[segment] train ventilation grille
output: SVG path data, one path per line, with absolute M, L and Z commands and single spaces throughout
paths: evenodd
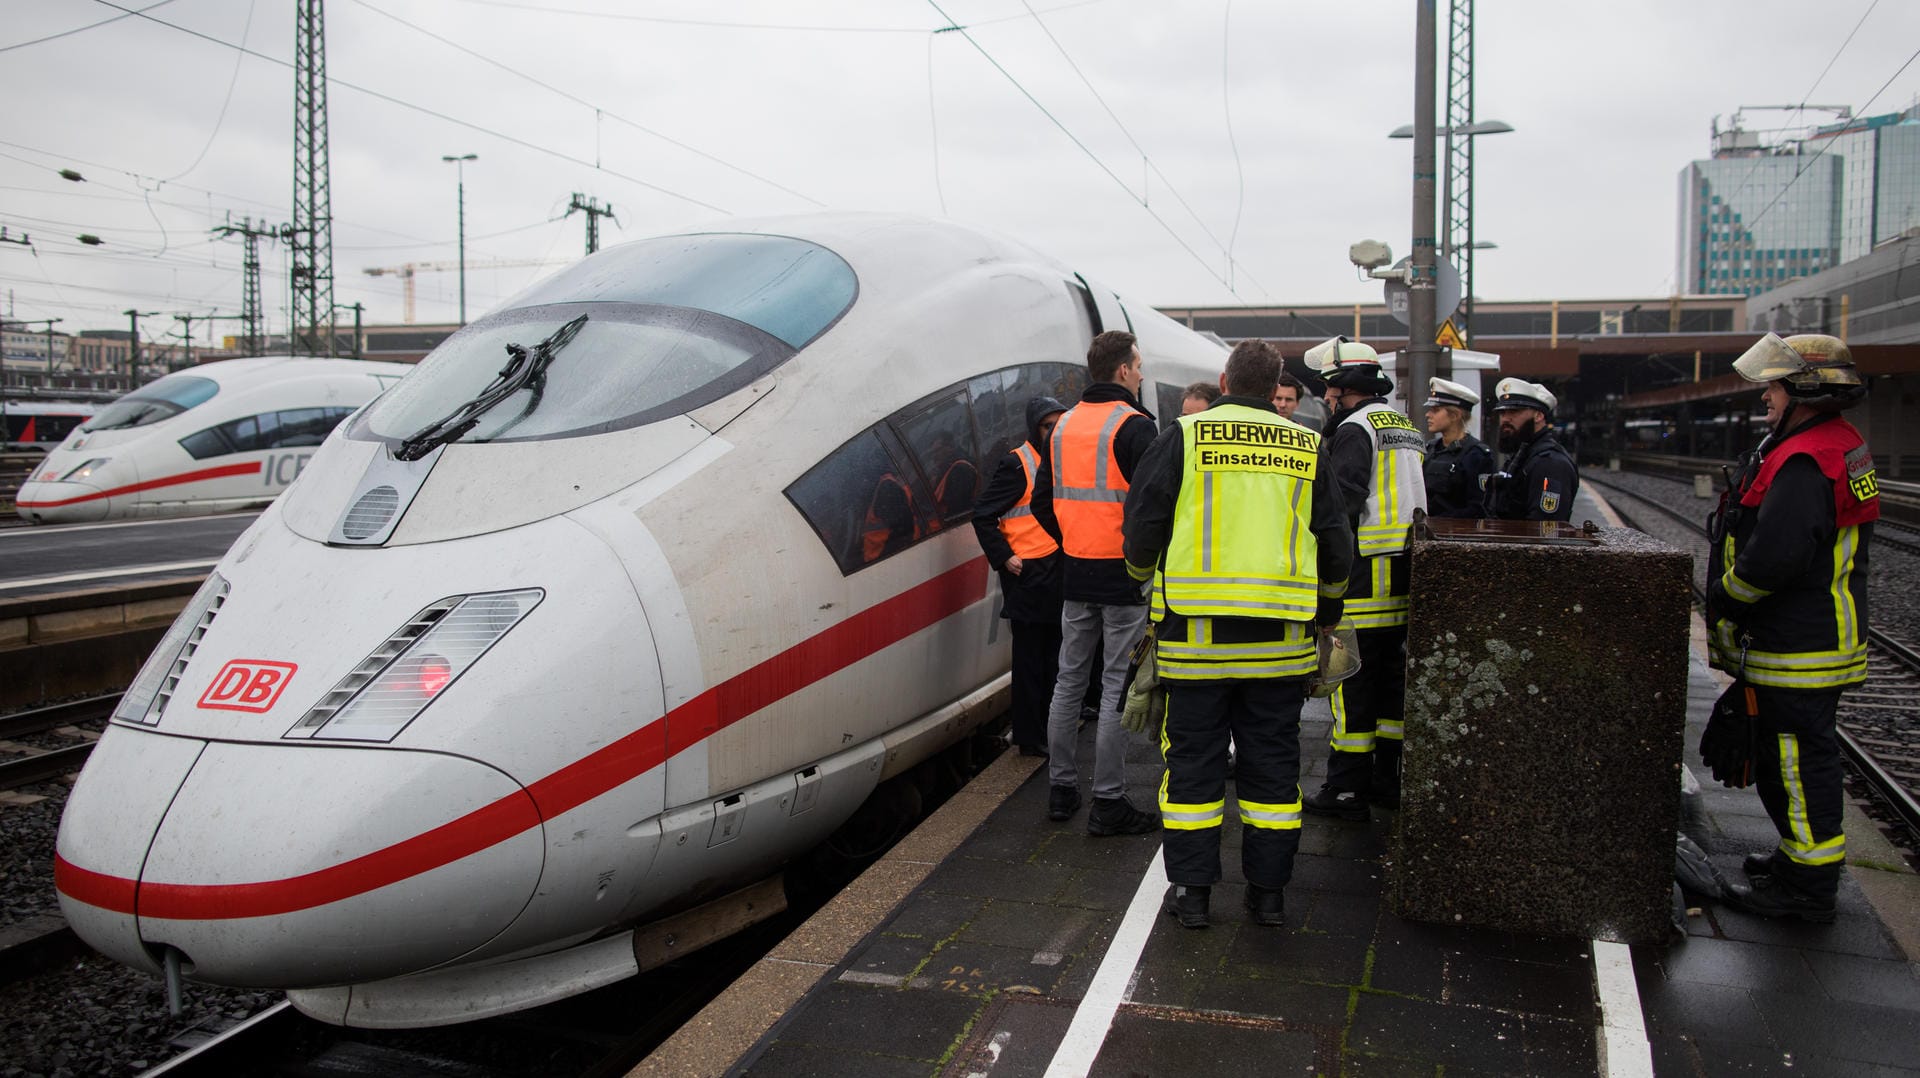
M 196 625 L 191 631 L 160 687 L 149 710 L 146 722 L 157 722 L 163 714 L 198 647 L 223 605 L 229 590 L 229 584 L 222 578 L 219 588 Z
M 380 485 L 372 488 L 365 492 L 350 510 L 341 526 L 342 534 L 349 539 L 362 540 L 379 533 L 393 516 L 399 504 L 399 494 L 392 485 Z
M 467 596 L 459 595 L 440 600 L 420 611 L 328 692 L 285 736 L 312 736 L 313 731 L 322 726 L 411 646 L 419 638 L 462 602 Z

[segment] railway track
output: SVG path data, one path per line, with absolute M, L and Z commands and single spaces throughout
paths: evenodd
M 1920 849 L 1920 746 L 1920 726 L 1916 726 L 1916 699 L 1920 699 L 1920 652 L 1900 640 L 1868 626 L 1869 668 L 1867 683 L 1842 695 L 1837 724 L 1840 742 L 1853 769 L 1905 829 L 1907 850 Z M 1705 572 L 1707 529 L 1692 517 L 1623 487 L 1583 476 L 1586 481 L 1654 510 L 1685 527 L 1702 541 L 1697 564 Z M 1704 585 L 1698 573 L 1693 582 L 1697 602 L 1704 603 Z M 1620 514 L 1633 526 L 1630 512 Z
M 0 716 L 0 743 L 4 743 L 7 755 L 0 759 L 0 791 L 10 791 L 49 781 L 79 770 L 92 750 L 91 731 L 84 728 L 93 724 L 103 725 L 120 699 L 116 693 Z M 65 732 L 68 737 L 87 739 L 74 744 L 52 746 L 25 744 L 18 739 Z

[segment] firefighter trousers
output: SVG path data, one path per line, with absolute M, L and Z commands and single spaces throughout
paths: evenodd
M 1362 630 L 1356 633 L 1362 665 L 1360 670 L 1338 686 L 1332 699 L 1334 721 L 1326 783 L 1336 790 L 1388 798 L 1399 794 L 1404 715 L 1406 626 Z
M 1835 897 L 1846 849 L 1842 827 L 1844 799 L 1842 759 L 1836 732 L 1836 714 L 1840 690 L 1808 691 L 1754 686 L 1758 712 L 1755 763 L 1755 785 L 1761 801 L 1781 838 L 1773 862 L 1774 879 L 1789 889 L 1821 900 Z
M 1211 886 L 1221 879 L 1220 842 L 1225 819 L 1227 753 L 1230 735 L 1236 751 L 1235 792 L 1242 824 L 1241 856 L 1244 879 L 1258 886 L 1279 890 L 1290 880 L 1301 834 L 1299 723 L 1306 690 L 1305 677 L 1237 679 L 1166 679 L 1167 711 L 1161 740 L 1167 768 L 1159 790 L 1168 881 L 1189 886 Z

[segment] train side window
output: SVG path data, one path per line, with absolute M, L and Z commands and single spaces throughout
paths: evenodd
M 1158 412 L 1158 417 L 1161 431 L 1174 425 L 1180 415 L 1184 401 L 1184 387 L 1171 385 L 1163 382 L 1156 382 L 1155 408 Z
M 235 451 L 224 434 L 221 427 L 212 427 L 179 439 L 179 443 L 184 450 L 196 460 L 228 454 Z
M 1007 370 L 980 376 L 971 380 L 968 385 L 976 442 L 981 451 L 980 461 L 996 461 L 1025 439 L 1023 417 L 1012 415 L 1015 410 L 1024 411 L 1024 401 L 1015 401 L 1009 391 L 1017 384 L 1014 370 Z
M 967 392 L 956 391 L 914 415 L 895 425 L 932 493 L 936 529 L 969 520 L 981 483 Z
M 346 414 L 346 410 L 333 408 L 308 408 L 277 412 L 278 427 L 268 448 L 317 446 L 323 442 L 328 434 Z
M 910 467 L 883 444 L 878 428 L 869 428 L 832 453 L 786 488 L 785 494 L 808 521 L 845 575 L 912 545 L 927 534 L 925 498 Z

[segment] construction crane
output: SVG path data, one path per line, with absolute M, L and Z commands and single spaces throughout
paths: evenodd
M 395 276 L 401 279 L 403 286 L 403 322 L 412 325 L 415 321 L 415 275 L 419 273 L 460 271 L 461 263 L 454 261 L 433 261 L 429 262 L 410 262 L 391 267 L 370 267 L 363 270 L 367 276 Z M 467 263 L 465 269 L 470 272 L 477 270 L 547 266 L 565 264 L 568 260 L 542 259 L 504 260 Z

